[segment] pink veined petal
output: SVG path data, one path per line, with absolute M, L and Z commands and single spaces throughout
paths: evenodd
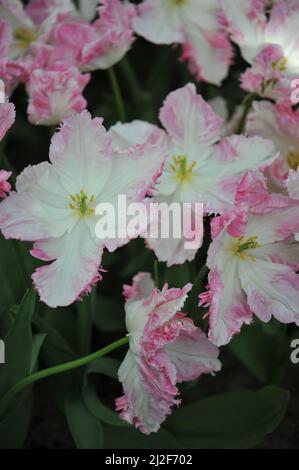
M 143 433 L 148 434 L 153 432 L 157 432 L 161 424 L 171 412 L 172 405 L 179 405 L 179 400 L 176 399 L 178 391 L 175 385 L 176 381 L 176 370 L 175 368 L 165 353 L 161 352 L 149 362 L 134 355 L 129 351 L 122 365 L 119 370 L 119 379 L 123 386 L 125 395 L 116 401 L 116 406 L 122 419 L 132 424 Z
M 51 237 L 61 236 L 74 225 L 74 220 L 68 206 L 69 202 L 69 195 L 65 190 L 59 177 L 49 163 L 44 162 L 33 167 L 29 166 L 23 172 L 17 179 L 16 186 L 17 192 L 11 192 L 9 197 L 4 200 L 0 206 L 0 228 L 3 234 L 7 238 L 13 238 L 25 241 L 34 241 Z
M 49 20 L 51 16 L 57 17 L 64 14 L 75 14 L 75 7 L 72 0 L 30 0 L 30 1 L 26 8 L 26 11 L 33 21 L 35 25 L 39 27 Z
M 299 244 L 295 241 L 293 237 L 287 239 L 279 242 L 271 243 L 262 246 L 258 248 L 254 249 L 254 257 L 261 260 L 279 264 L 283 265 L 284 264 L 290 267 L 295 271 L 299 271 Z
M 0 58 L 7 58 L 9 54 L 9 52 L 12 42 L 12 32 L 9 23 L 0 19 Z
M 246 238 L 258 236 L 260 244 L 270 243 L 283 240 L 288 238 L 299 231 L 299 209 L 298 200 L 278 194 L 270 194 L 268 191 L 265 178 L 260 172 L 248 172 L 242 180 L 239 186 L 236 199 L 236 206 L 246 208 L 251 214 L 248 223 L 246 233 Z
M 124 124 L 120 122 L 110 128 L 108 132 L 112 139 L 113 146 L 120 150 L 125 150 L 135 145 L 140 145 L 145 143 L 151 135 L 155 129 L 160 129 L 156 126 L 143 121 L 136 120 L 129 123 Z M 161 134 L 163 132 L 161 129 Z
M 248 304 L 254 313 L 263 321 L 268 322 L 273 317 L 285 324 L 294 323 L 299 324 L 299 298 L 298 294 L 299 288 L 299 275 L 296 274 L 293 269 L 287 266 L 258 259 L 256 262 L 250 261 L 239 264 L 239 270 L 242 286 L 247 295 Z
M 237 43 L 240 47 L 244 58 L 250 63 L 256 55 L 265 44 L 265 36 L 264 36 L 267 20 L 265 13 L 266 0 L 239 0 L 237 6 L 235 0 L 221 0 L 221 3 L 228 30 L 231 35 L 233 41 Z
M 28 114 L 30 122 L 39 125 L 54 125 L 58 124 L 64 119 L 69 116 L 79 113 L 85 109 L 87 104 L 86 100 L 83 98 L 82 93 L 90 78 L 90 74 L 80 74 L 74 66 L 69 68 L 60 70 L 35 70 L 31 75 L 27 87 L 29 98 Z
M 289 177 L 287 181 L 287 188 L 291 197 L 292 197 L 299 200 L 299 170 L 297 170 L 297 173 L 293 171 L 290 172 Z M 296 240 L 299 241 L 299 230 L 297 230 L 295 236 Z
M 166 44 L 179 43 L 183 42 L 183 23 L 179 15 L 178 9 L 173 7 L 167 2 L 162 2 L 159 0 L 145 0 L 138 8 L 138 15 L 134 21 L 134 28 L 136 33 L 148 40 L 157 44 Z
M 234 335 L 240 333 L 241 327 L 245 324 L 250 324 L 252 320 L 253 314 L 247 305 L 245 293 L 242 289 L 238 275 L 236 262 L 231 262 L 222 276 L 216 271 L 211 271 L 209 277 L 209 285 L 211 301 L 209 312 L 209 338 L 215 345 L 220 346 L 228 344 Z
M 92 195 L 96 198 L 103 187 L 110 177 L 112 169 L 112 162 L 109 156 L 111 154 L 110 147 L 110 138 L 107 137 L 106 131 L 102 124 L 103 120 L 99 118 L 92 119 L 90 114 L 86 111 L 81 112 L 83 113 L 65 119 L 58 133 L 56 133 L 52 139 L 50 150 L 50 160 L 53 164 L 55 169 L 62 176 L 70 194 L 78 193 L 82 189 L 91 197 Z
M 111 161 L 112 169 L 109 184 L 104 187 L 101 195 L 101 199 L 107 202 L 114 202 L 119 195 L 127 194 L 130 199 L 134 201 L 142 201 L 146 195 L 152 191 L 158 178 L 161 174 L 164 163 L 169 151 L 169 141 L 163 132 L 159 129 L 155 128 L 144 144 L 132 146 L 123 150 L 114 148 L 111 154 Z
M 218 348 L 209 341 L 201 330 L 197 329 L 193 334 L 187 334 L 186 332 L 182 331 L 177 339 L 171 344 L 166 345 L 165 350 L 176 368 L 177 372 L 177 381 L 180 382 L 194 380 L 204 374 L 208 374 L 220 371 L 221 369 L 221 362 L 218 360 L 219 352 Z
M 101 5 L 98 9 L 100 18 L 92 24 L 95 36 L 95 40 L 85 45 L 82 52 L 83 66 L 84 70 L 106 69 L 112 66 L 120 60 L 129 50 L 134 40 L 133 21 L 136 14 L 135 6 L 128 2 L 123 2 L 119 0 L 101 0 Z
M 30 29 L 34 26 L 31 19 L 27 13 L 21 0 L 0 0 L 0 17 L 4 20 L 11 24 L 12 28 L 15 29 L 22 27 L 26 27 Z
M 90 285 L 94 283 L 98 276 L 103 250 L 98 241 L 92 238 L 89 228 L 84 220 L 78 222 L 76 226 L 71 233 L 67 233 L 60 238 L 47 240 L 38 242 L 35 246 L 34 255 L 44 259 L 54 260 L 51 264 L 38 268 L 32 276 L 35 286 L 39 293 L 41 300 L 54 309 L 59 306 L 67 306 L 71 304 L 87 291 Z
M 3 139 L 7 132 L 13 124 L 15 120 L 15 106 L 11 103 L 3 103 L 1 104 L 0 105 L 0 141 Z
M 147 301 L 149 303 L 155 302 L 155 307 L 148 319 L 145 329 L 146 333 L 150 333 L 156 328 L 164 324 L 169 321 L 174 317 L 176 313 L 181 311 L 189 293 L 192 288 L 192 284 L 188 284 L 181 289 L 175 288 L 169 289 L 167 284 L 165 284 L 160 294 L 152 295 L 154 296 Z
M 231 237 L 238 238 L 242 236 L 246 233 L 247 224 L 248 220 L 248 215 L 244 209 L 236 207 L 234 211 L 226 211 L 220 216 L 213 219 L 211 223 L 211 232 L 213 241 L 217 237 L 222 233 L 226 231 Z
M 128 300 L 139 300 L 143 299 L 148 298 L 155 287 L 154 281 L 152 279 L 150 274 L 141 272 L 134 277 L 132 286 L 128 285 L 124 285 L 124 291 L 123 289 L 124 297 Z
M 211 145 L 215 143 L 219 138 L 222 124 L 222 119 L 216 115 L 210 106 L 196 92 L 195 85 L 190 83 L 184 87 L 173 92 L 168 95 L 160 112 L 160 120 L 172 139 L 174 150 L 177 156 L 187 155 L 189 159 L 197 161 L 199 155 L 202 163 L 210 156 L 211 150 Z
M 293 171 L 290 171 L 289 177 L 287 181 L 287 188 L 289 193 L 292 198 L 299 199 L 299 170 L 298 168 L 297 172 Z
M 255 137 L 248 138 L 243 136 L 231 136 L 221 140 L 218 145 L 214 146 L 213 155 L 207 163 L 204 169 L 205 174 L 205 178 L 201 183 L 201 189 L 203 196 L 203 200 L 207 211 L 221 213 L 226 210 L 233 208 L 235 198 L 238 187 L 246 171 L 251 170 L 255 170 L 269 166 L 277 157 L 277 153 L 273 145 L 270 141 Z M 221 172 L 218 171 L 221 167 Z
M 186 30 L 186 39 L 184 43 L 183 50 L 182 60 L 188 60 L 189 62 L 191 72 L 195 74 L 199 80 L 201 79 L 213 84 L 218 85 L 227 77 L 233 56 L 232 46 L 225 33 L 218 31 L 213 32 L 202 30 L 197 24 L 189 24 Z

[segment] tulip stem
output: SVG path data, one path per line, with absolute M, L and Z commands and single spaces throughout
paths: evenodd
M 252 93 L 246 97 L 244 103 L 243 108 L 243 112 L 238 125 L 237 129 L 236 134 L 241 134 L 244 132 L 247 119 L 249 113 L 252 107 L 253 102 L 259 97 L 256 93 Z
M 1 415 L 9 406 L 15 397 L 23 390 L 27 387 L 43 379 L 60 374 L 85 366 L 94 361 L 106 355 L 124 345 L 128 343 L 130 338 L 125 337 L 120 339 L 101 349 L 94 353 L 76 360 L 55 366 L 35 373 L 25 378 L 13 386 L 3 397 L 0 402 L 1 412 L 0 410 Z
M 120 88 L 115 71 L 113 67 L 108 68 L 108 72 L 111 84 L 113 91 L 118 114 L 120 121 L 124 123 L 126 120 L 126 116 L 124 103 Z

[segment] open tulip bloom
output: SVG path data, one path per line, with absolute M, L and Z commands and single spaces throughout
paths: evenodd
M 289 393 L 282 388 L 289 364 L 299 364 L 299 349 L 291 354 L 289 348 L 299 348 L 299 192 L 299 0 L 289 0 L 0 0 L 0 447 L 20 447 L 38 432 L 28 433 L 34 382 L 72 371 L 51 385 L 55 399 L 50 405 L 62 410 L 77 448 L 127 447 L 126 439 L 146 448 L 167 446 L 223 448 L 256 446 L 285 417 Z M 268 387 L 260 391 L 237 392 L 240 366 Z M 111 391 L 109 383 L 92 381 L 90 375 L 105 375 L 117 380 L 118 389 Z M 49 388 L 41 388 L 42 400 L 33 400 L 39 423 L 40 404 L 48 400 Z M 115 357 L 102 359 L 113 351 Z

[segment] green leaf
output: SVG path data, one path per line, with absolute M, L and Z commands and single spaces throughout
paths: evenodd
M 39 353 L 47 335 L 45 334 L 38 334 L 33 337 L 32 351 L 31 357 L 30 374 L 31 374 L 35 371 L 38 361 Z
M 174 412 L 166 423 L 166 427 L 178 440 L 185 448 L 216 449 L 242 449 L 251 448 L 259 444 L 266 435 L 274 431 L 284 418 L 287 408 L 289 397 L 288 392 L 277 387 L 268 387 L 258 392 L 244 391 L 223 394 L 201 400 L 181 408 Z
M 103 404 L 98 395 L 96 387 L 90 380 L 90 375 L 99 374 L 107 376 L 118 381 L 117 372 L 120 365 L 119 361 L 109 358 L 103 358 L 92 363 L 87 367 L 82 390 L 83 400 L 86 406 L 93 415 L 105 423 L 115 426 L 125 427 L 128 425 L 120 419 L 118 414 Z
M 132 254 L 129 260 L 123 269 L 120 274 L 124 278 L 131 278 L 137 273 L 141 271 L 147 271 L 154 263 L 154 256 L 152 252 L 142 247 L 142 251 L 136 249 L 140 247 L 136 247 L 132 242 L 128 245 L 128 249 Z M 144 244 L 143 240 L 142 241 Z
M 18 251 L 19 247 L 18 242 L 4 239 L 0 233 L 0 288 L 1 308 L 9 309 L 11 305 L 19 303 L 29 284 L 27 284 L 22 270 L 20 266 L 20 259 Z
M 10 330 L 4 340 L 6 357 L 6 364 L 1 367 L 0 384 L 0 395 L 2 395 L 8 391 L 13 385 L 30 374 L 32 351 L 33 340 L 31 324 L 33 315 L 35 310 L 35 306 L 36 298 L 35 293 L 31 290 L 26 293 L 20 306 L 15 322 Z
M 191 281 L 191 276 L 189 263 L 184 263 L 186 264 L 174 266 L 166 268 L 164 274 L 163 283 L 168 283 L 171 287 L 180 288 L 184 287 L 187 284 Z
M 160 429 L 158 433 L 154 433 L 150 435 L 145 435 L 131 426 L 126 428 L 125 431 L 119 427 L 104 425 L 104 435 L 105 449 L 156 449 L 177 449 L 182 448 L 175 437 L 168 431 L 162 428 Z
M 0 395 L 2 396 L 15 384 L 30 374 L 33 356 L 37 357 L 37 351 L 33 352 L 33 339 L 31 325 L 33 316 L 35 309 L 35 295 L 33 291 L 28 291 L 24 297 L 22 302 L 17 310 L 17 314 L 14 322 L 5 339 L 5 357 L 6 363 L 1 367 L 0 382 Z M 20 394 L 14 402 L 11 409 L 0 409 L 3 417 L 0 423 L 0 438 L 1 448 L 21 448 L 26 437 L 30 423 L 31 407 L 31 390 L 29 389 Z
M 41 318 L 35 318 L 34 324 L 38 329 L 41 334 L 47 334 L 41 350 L 41 358 L 44 363 L 49 367 L 74 360 L 76 356 L 68 343 L 59 332 L 46 321 Z
M 87 449 L 103 449 L 103 428 L 101 422 L 91 414 L 82 401 L 74 395 L 74 396 L 68 398 L 65 403 L 65 411 L 69 428 L 77 448 L 82 450 Z
M 283 331 L 272 330 L 268 335 L 260 324 L 257 323 L 248 327 L 244 327 L 240 335 L 236 336 L 235 339 L 231 342 L 230 347 L 235 356 L 240 360 L 258 380 L 265 384 L 279 384 L 282 378 L 284 372 L 289 363 L 289 342 Z
M 28 431 L 30 423 L 31 416 L 31 412 L 32 400 L 31 392 L 27 390 L 27 391 L 18 402 L 16 407 L 5 419 L 0 422 L 0 449 L 6 450 L 11 449 L 20 449 L 23 447 Z
M 110 332 L 121 331 L 125 330 L 125 318 L 124 305 L 114 299 L 100 295 L 97 298 L 97 308 L 94 316 L 94 320 L 95 324 L 100 331 L 105 332 Z

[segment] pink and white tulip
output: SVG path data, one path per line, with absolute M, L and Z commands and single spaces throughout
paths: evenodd
M 214 219 L 212 223 L 212 231 L 213 241 L 209 249 L 208 259 L 209 275 L 209 291 L 200 296 L 201 304 L 209 305 L 210 340 L 218 346 L 228 344 L 234 335 L 239 333 L 243 324 L 251 324 L 254 313 L 262 322 L 268 322 L 273 317 L 284 324 L 293 323 L 299 324 L 299 276 L 296 272 L 299 268 L 299 245 L 294 239 L 294 234 L 299 232 L 299 201 L 279 194 L 269 194 L 266 185 L 266 181 L 261 173 L 247 173 L 240 185 L 234 210 Z
M 82 74 L 74 67 L 57 67 L 57 69 L 49 70 L 36 69 L 32 73 L 27 84 L 27 89 L 29 97 L 28 116 L 31 123 L 39 125 L 54 125 L 58 124 L 67 117 L 79 113 L 85 109 L 88 104 L 82 95 L 83 91 L 90 79 L 90 74 Z
M 141 202 L 154 183 L 166 154 L 159 132 L 153 132 L 150 139 L 142 146 L 135 146 L 125 151 L 118 151 L 113 148 L 112 139 L 102 125 L 102 119 L 97 118 L 93 120 L 86 110 L 80 114 L 66 119 L 63 123 L 59 132 L 54 135 L 50 149 L 50 161 L 27 167 L 17 179 L 15 192 L 11 192 L 9 197 L 0 204 L 0 229 L 6 238 L 34 242 L 33 256 L 50 263 L 37 269 L 32 278 L 42 300 L 51 307 L 67 306 L 84 294 L 99 278 L 103 249 L 109 243 L 105 240 L 97 238 L 95 227 L 98 220 L 94 210 L 100 202 L 113 204 L 119 194 L 127 195 L 129 202 Z
M 297 170 L 299 163 L 299 110 L 294 111 L 289 105 L 275 105 L 267 101 L 253 103 L 253 111 L 249 114 L 246 127 L 246 132 L 252 136 L 260 136 L 273 142 L 276 148 L 280 153 L 280 157 L 266 170 L 269 177 L 270 188 L 281 191 L 285 190 L 285 182 L 288 177 L 290 169 Z
M 226 78 L 232 58 L 232 49 L 220 21 L 221 12 L 219 0 L 200 1 L 196 0 L 181 1 L 169 0 L 145 0 L 138 8 L 139 14 L 134 23 L 136 33 L 156 44 L 169 44 L 178 43 L 183 45 L 182 60 L 188 60 L 192 72 L 200 79 L 218 85 Z
M 148 434 L 159 431 L 160 426 L 171 412 L 173 406 L 179 405 L 177 383 L 194 380 L 204 374 L 211 374 L 221 369 L 221 364 L 218 359 L 218 349 L 208 341 L 204 334 L 181 310 L 192 286 L 188 284 L 182 289 L 169 289 L 166 284 L 161 291 L 156 289 L 150 275 L 146 273 L 140 273 L 134 279 L 132 286 L 125 286 L 124 293 L 127 299 L 125 305 L 127 329 L 129 333 L 129 342 L 130 348 L 119 370 L 119 379 L 123 386 L 124 395 L 116 400 L 117 409 L 124 420 L 133 425 L 143 433 Z
M 299 14 L 299 7 L 298 2 L 291 0 L 282 0 L 275 2 L 271 8 L 269 16 L 266 15 L 267 0 L 241 0 L 237 2 L 233 0 L 221 0 L 224 14 L 232 40 L 238 44 L 244 58 L 253 67 L 246 71 L 242 79 L 243 88 L 250 92 L 255 91 L 263 96 L 275 99 L 279 102 L 290 101 L 290 93 L 291 81 L 299 76 L 299 57 L 298 48 L 299 34 L 298 30 Z
M 237 135 L 225 138 L 221 137 L 223 120 L 218 116 L 196 91 L 194 84 L 189 84 L 184 87 L 173 92 L 167 97 L 160 112 L 160 119 L 167 133 L 170 143 L 168 157 L 164 166 L 164 170 L 154 193 L 153 201 L 157 203 L 203 203 L 205 212 L 217 214 L 233 208 L 237 187 L 246 171 L 268 166 L 275 160 L 278 155 L 270 141 L 255 137 L 249 138 Z M 191 261 L 200 247 L 190 250 L 185 248 L 185 239 L 161 239 L 147 238 L 147 245 L 154 250 L 160 261 L 165 261 L 170 265 L 183 263 L 187 260 Z M 122 146 L 127 138 L 127 146 L 131 143 L 142 143 L 146 137 L 151 132 L 152 126 L 144 123 L 137 122 L 123 126 L 119 125 L 113 130 L 122 141 Z
M 11 186 L 8 180 L 11 176 L 12 173 L 4 170 L 0 170 L 0 198 L 6 198 L 11 189 Z
M 70 63 L 77 66 L 81 71 L 91 71 L 99 69 L 106 69 L 112 66 L 122 59 L 129 50 L 134 41 L 133 20 L 136 14 L 135 8 L 132 4 L 118 0 L 101 0 L 101 5 L 97 10 L 99 14 L 99 18 L 91 24 L 81 19 L 71 18 L 60 23 L 54 28 L 52 36 L 53 48 L 52 52 L 53 60 L 59 58 L 64 61 L 66 57 Z

